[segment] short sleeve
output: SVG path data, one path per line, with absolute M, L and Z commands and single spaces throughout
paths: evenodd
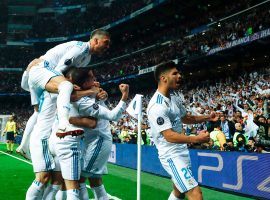
M 161 132 L 165 130 L 171 129 L 172 127 L 172 125 L 168 115 L 168 109 L 161 105 L 155 105 L 149 110 L 148 114 L 148 118 L 151 125 L 156 131 Z

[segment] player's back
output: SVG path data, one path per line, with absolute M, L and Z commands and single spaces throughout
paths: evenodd
M 78 52 L 82 54 L 85 52 L 85 53 L 89 54 L 87 50 L 89 50 L 88 43 L 88 42 L 75 41 L 71 41 L 69 42 L 63 43 L 56 46 L 47 51 L 41 58 L 42 58 L 50 63 L 50 67 L 54 68 L 58 65 L 60 61 L 64 56 L 64 55 L 72 49 L 77 48 L 76 54 Z

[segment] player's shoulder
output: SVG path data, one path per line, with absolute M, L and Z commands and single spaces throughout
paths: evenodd
M 148 105 L 148 110 L 147 108 L 148 113 L 151 112 L 155 112 L 153 113 L 165 111 L 169 108 L 168 107 L 163 96 L 160 94 L 156 92 L 151 99 Z

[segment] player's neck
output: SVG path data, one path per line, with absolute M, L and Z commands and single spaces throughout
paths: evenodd
M 170 97 L 169 93 L 169 89 L 167 87 L 163 86 L 160 86 L 159 84 L 158 88 L 158 92 L 159 92 L 166 97 L 170 98 L 168 97 Z

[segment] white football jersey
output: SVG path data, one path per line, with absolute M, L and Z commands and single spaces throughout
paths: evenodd
M 186 110 L 176 96 L 172 95 L 168 98 L 161 94 L 160 92 L 156 91 L 148 104 L 147 113 L 151 129 L 150 131 L 154 142 L 158 150 L 159 156 L 161 159 L 165 159 L 169 157 L 171 158 L 177 156 L 187 149 L 187 145 L 185 144 L 172 143 L 167 141 L 164 137 L 161 132 L 165 130 L 170 129 L 181 134 L 182 130 L 182 123 L 181 118 L 186 115 Z
M 89 42 L 74 41 L 70 41 L 70 42 L 63 43 L 58 45 L 47 51 L 45 55 L 41 56 L 41 58 L 49 62 L 49 66 L 59 72 L 63 72 L 68 66 L 81 67 L 86 67 L 89 63 L 91 59 L 90 49 L 90 45 Z
M 105 102 L 97 102 L 96 103 L 95 98 L 87 97 L 83 97 L 78 101 L 73 103 L 73 105 L 71 109 L 73 116 L 76 116 L 75 111 L 72 109 L 76 109 L 77 115 L 77 116 L 81 116 L 85 117 L 90 116 L 96 118 L 97 118 L 97 125 L 95 129 L 86 129 L 85 127 L 85 140 L 92 138 L 90 137 L 96 135 L 100 135 L 104 138 L 111 140 L 112 140 L 110 125 L 109 121 L 117 121 L 122 117 L 122 113 L 123 113 L 126 107 L 126 103 L 122 101 L 120 101 L 116 107 L 110 111 L 107 107 L 104 103 Z

